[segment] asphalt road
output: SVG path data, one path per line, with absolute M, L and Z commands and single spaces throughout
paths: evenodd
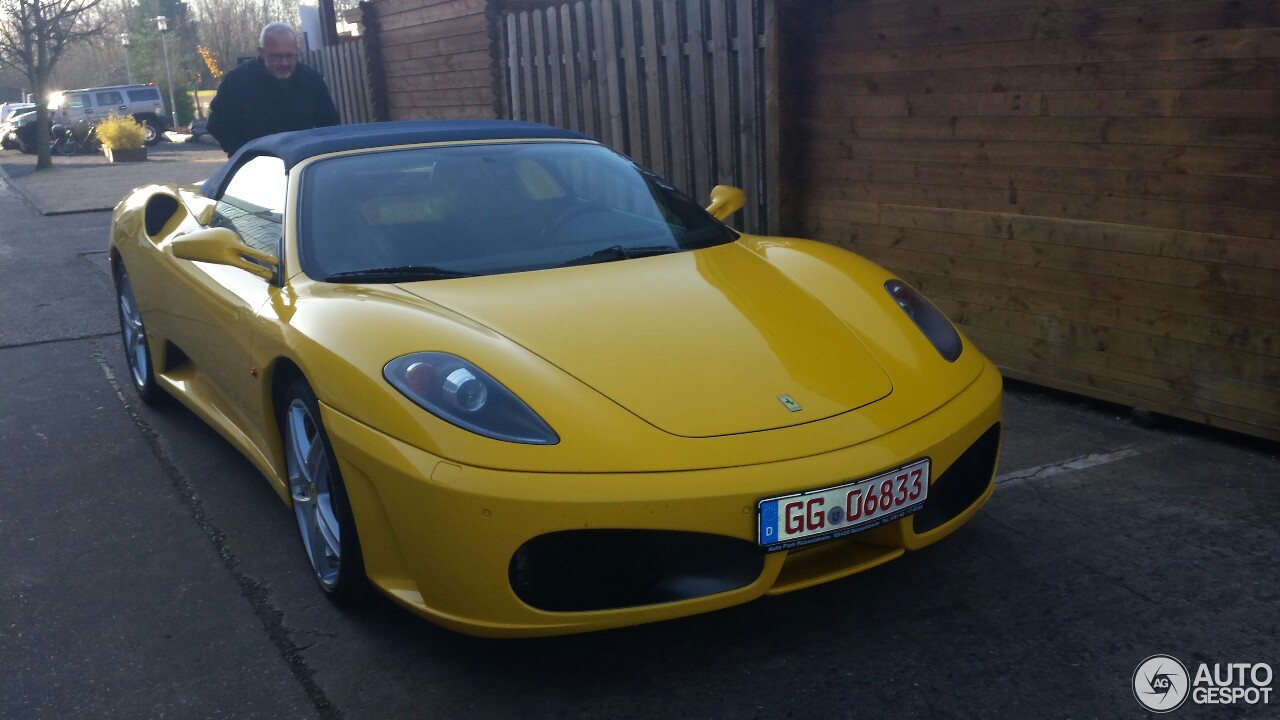
M 1148 718 L 1130 689 L 1136 667 L 1146 657 L 1166 652 L 1193 669 L 1197 663 L 1280 663 L 1276 549 L 1280 547 L 1280 457 L 1275 446 L 1184 425 L 1136 425 L 1125 410 L 1017 385 L 1006 390 L 1006 433 L 997 492 L 980 516 L 946 541 L 864 574 L 799 593 L 676 622 L 589 635 L 522 641 L 476 640 L 440 630 L 384 602 L 353 614 L 333 608 L 315 590 L 288 511 L 246 461 L 180 406 L 142 407 L 126 380 L 105 256 L 108 213 L 42 217 L 0 181 L 0 558 L 0 718 L 803 718 Z M 1183 706 L 1171 718 L 1280 718 L 1280 697 L 1267 705 Z

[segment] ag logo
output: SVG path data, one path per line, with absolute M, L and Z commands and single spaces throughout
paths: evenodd
M 1132 684 L 1135 697 L 1144 708 L 1157 713 L 1165 713 L 1175 710 L 1185 702 L 1189 693 L 1189 673 L 1181 662 L 1169 655 L 1154 655 L 1141 662 L 1133 674 Z

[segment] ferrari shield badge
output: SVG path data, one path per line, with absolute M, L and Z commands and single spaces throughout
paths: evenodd
M 790 395 L 778 396 L 778 400 L 791 412 L 798 412 L 803 409 Z

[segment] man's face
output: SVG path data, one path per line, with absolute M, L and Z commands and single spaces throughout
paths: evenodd
M 264 40 L 264 45 L 257 50 L 270 74 L 280 80 L 288 79 L 296 68 L 298 58 L 297 53 L 296 40 L 291 34 L 282 32 L 274 32 L 268 34 Z

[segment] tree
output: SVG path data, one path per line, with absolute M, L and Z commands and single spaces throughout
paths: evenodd
M 103 0 L 91 12 L 103 25 L 103 31 L 100 35 L 70 47 L 60 60 L 50 79 L 52 90 L 58 90 L 126 84 L 129 80 L 128 66 L 125 55 L 125 49 L 121 42 L 121 34 L 126 32 L 127 13 L 132 4 L 129 0 Z
M 52 167 L 48 137 L 49 118 L 47 104 L 50 76 L 54 67 L 70 45 L 102 33 L 102 22 L 92 17 L 91 11 L 102 0 L 0 0 L 0 64 L 14 68 L 24 73 L 34 94 L 37 111 L 37 170 Z
M 25 94 L 28 90 L 26 75 L 14 69 L 0 65 L 0 101 L 18 101 L 25 100 Z
M 189 94 L 198 86 L 200 71 L 208 71 L 198 51 L 199 43 L 196 24 L 191 16 L 189 4 L 180 0 L 137 0 L 128 11 L 128 30 L 130 37 L 130 56 L 136 82 L 152 82 L 160 87 L 166 106 L 171 102 L 167 79 L 172 75 L 174 102 L 179 124 L 189 123 L 195 111 Z M 169 29 L 163 42 L 155 20 L 157 16 L 166 16 Z M 169 72 L 166 74 L 164 44 L 168 46 Z
M 218 59 L 222 69 L 226 71 L 235 67 L 239 58 L 256 54 L 259 30 L 270 20 L 264 4 L 258 0 L 206 0 L 195 6 L 199 19 L 201 40 Z

